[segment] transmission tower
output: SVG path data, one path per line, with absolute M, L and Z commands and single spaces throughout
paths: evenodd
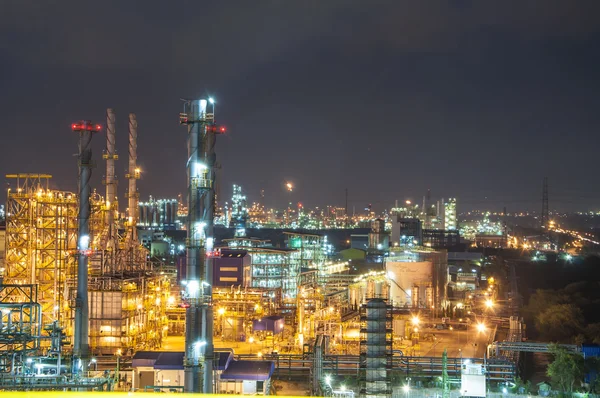
M 543 183 L 543 196 L 542 201 L 541 224 L 541 228 L 547 228 L 548 223 L 549 219 L 548 196 L 548 178 L 544 176 Z

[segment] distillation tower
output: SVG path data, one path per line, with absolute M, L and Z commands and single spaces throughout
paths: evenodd
M 234 184 L 233 187 L 232 206 L 231 213 L 230 228 L 235 228 L 235 237 L 246 237 L 246 232 L 248 213 L 247 204 L 246 200 L 246 196 L 242 194 L 241 186 Z
M 184 392 L 194 392 L 213 393 L 213 364 L 214 356 L 213 335 L 212 270 L 210 254 L 214 245 L 213 229 L 215 202 L 214 182 L 215 178 L 215 146 L 216 134 L 223 133 L 225 129 L 214 124 L 214 104 L 212 113 L 207 112 L 207 99 L 187 101 L 184 106 L 184 112 L 180 114 L 180 123 L 188 126 L 188 158 L 187 162 L 188 200 L 186 271 L 187 276 L 185 298 L 190 306 L 186 310 L 185 356 L 184 365 Z
M 89 121 L 83 121 L 72 125 L 72 130 L 80 134 L 79 151 L 79 192 L 78 241 L 77 247 L 78 255 L 77 278 L 77 288 L 75 302 L 75 314 L 73 360 L 73 373 L 85 372 L 87 368 L 87 361 L 89 354 L 89 343 L 88 339 L 89 331 L 88 275 L 88 260 L 90 244 L 90 218 L 91 214 L 90 197 L 90 182 L 92 166 L 92 155 L 91 144 L 92 134 L 100 130 L 102 126 L 93 124 Z

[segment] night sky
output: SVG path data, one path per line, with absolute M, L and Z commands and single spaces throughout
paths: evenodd
M 177 123 L 182 99 L 212 95 L 216 100 L 216 120 L 228 126 L 229 134 L 218 137 L 217 150 L 221 196 L 231 197 L 231 183 L 240 183 L 253 201 L 264 188 L 268 206 L 282 206 L 288 199 L 308 205 L 344 204 L 344 188 L 348 188 L 350 205 L 362 210 L 368 202 L 377 210 L 391 205 L 395 199 L 420 198 L 429 187 L 433 197 L 458 196 L 460 210 L 475 208 L 541 209 L 542 178 L 549 177 L 551 209 L 572 210 L 599 209 L 598 159 L 600 133 L 600 1 L 553 0 L 525 1 L 278 0 L 202 1 L 78 1 L 0 0 L 0 173 L 44 172 L 52 174 L 54 187 L 75 191 L 77 174 L 77 136 L 68 128 L 73 120 L 90 119 L 105 124 L 105 108 L 114 107 L 117 117 L 119 195 L 125 195 L 127 158 L 127 113 L 136 112 L 139 125 L 138 162 L 144 173 L 139 185 L 140 197 L 174 197 L 185 189 L 186 130 Z M 102 190 L 103 162 L 101 158 L 105 135 L 95 136 L 95 187 Z M 290 180 L 297 188 L 291 195 L 284 190 L 284 182 Z

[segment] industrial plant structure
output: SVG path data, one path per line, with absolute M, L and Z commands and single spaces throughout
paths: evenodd
M 6 176 L 15 181 L 7 196 L 8 211 L 6 234 L 6 261 L 1 290 L 0 308 L 4 323 L 12 326 L 3 330 L 5 342 L 18 331 L 20 337 L 0 346 L 0 353 L 5 371 L 15 376 L 30 374 L 47 368 L 56 368 L 55 375 L 66 388 L 81 385 L 80 381 L 65 381 L 60 375 L 65 372 L 61 367 L 68 363 L 68 372 L 80 376 L 87 370 L 92 356 L 103 355 L 111 356 L 132 354 L 136 350 L 160 346 L 166 327 L 165 306 L 170 293 L 169 279 L 155 272 L 145 249 L 137 242 L 137 192 L 136 181 L 141 176 L 137 161 L 137 121 L 134 114 L 129 114 L 129 181 L 127 218 L 122 222 L 117 199 L 117 181 L 114 162 L 118 159 L 115 148 L 115 114 L 111 108 L 107 112 L 106 150 L 102 156 L 106 161 L 106 197 L 92 190 L 89 183 L 93 161 L 90 144 L 92 134 L 100 131 L 102 126 L 86 121 L 74 123 L 71 129 L 80 135 L 79 154 L 79 190 L 78 194 L 49 189 L 50 174 L 15 174 Z M 108 381 L 99 379 L 85 388 L 104 388 Z M 15 378 L 2 388 L 20 389 L 19 379 Z M 15 324 L 30 326 L 15 332 Z M 58 379 L 47 380 L 48 385 L 57 385 Z M 14 311 L 14 303 L 23 303 L 18 311 Z

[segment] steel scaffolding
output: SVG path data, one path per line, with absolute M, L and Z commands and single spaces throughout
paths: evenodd
M 16 188 L 8 190 L 7 204 L 6 249 L 6 281 L 15 284 L 38 284 L 37 300 L 41 305 L 44 323 L 49 323 L 55 320 L 65 321 L 68 317 L 67 297 L 65 293 L 65 281 L 70 270 L 74 269 L 76 259 L 71 255 L 77 246 L 77 197 L 71 193 L 47 189 L 50 176 L 43 174 L 18 174 L 5 176 L 16 179 Z
M 0 279 L 0 373 L 15 375 L 23 368 L 26 356 L 37 354 L 39 347 L 41 331 L 41 309 L 38 303 L 37 290 L 36 286 L 30 284 L 24 285 L 4 284 Z
M 391 374 L 393 355 L 392 340 L 392 308 L 384 299 L 374 298 L 361 306 L 360 316 L 361 328 L 359 377 L 360 387 L 360 395 L 364 397 L 390 397 L 392 392 L 391 385 Z
M 167 331 L 168 320 L 166 314 L 166 306 L 170 293 L 170 284 L 167 277 L 137 275 L 139 276 L 126 278 L 118 277 L 99 277 L 90 279 L 90 351 L 95 355 L 113 355 L 120 351 L 124 355 L 128 356 L 139 350 L 159 348 Z

